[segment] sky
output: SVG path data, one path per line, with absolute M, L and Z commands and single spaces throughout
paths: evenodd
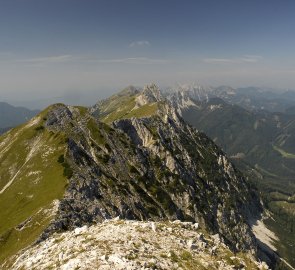
M 180 83 L 197 83 L 210 86 L 227 85 L 235 87 L 254 86 L 295 89 L 295 0 L 209 0 L 197 1 L 181 0 L 44 0 L 0 0 L 0 101 L 7 101 L 16 105 L 40 106 L 60 99 L 70 103 L 93 103 L 129 85 L 141 86 L 153 82 L 163 87 Z

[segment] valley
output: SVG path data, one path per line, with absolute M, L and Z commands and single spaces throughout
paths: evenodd
M 293 232 L 295 224 L 295 205 L 293 199 L 295 192 L 295 154 L 295 144 L 294 127 L 295 115 L 287 114 L 280 112 L 272 112 L 257 110 L 248 110 L 239 106 L 241 103 L 233 104 L 229 104 L 219 97 L 213 97 L 207 100 L 202 99 L 195 100 L 195 91 L 183 89 L 185 90 L 173 92 L 168 97 L 175 105 L 185 120 L 214 139 L 214 142 L 218 145 L 230 156 L 232 161 L 238 166 L 259 189 L 262 193 L 265 205 L 271 212 L 272 216 L 266 222 L 271 228 L 280 238 L 277 244 L 280 253 L 287 258 L 293 264 L 295 263 L 294 259 L 294 251 L 293 247 L 294 243 Z M 239 100 L 231 95 L 229 99 L 224 96 L 227 101 Z

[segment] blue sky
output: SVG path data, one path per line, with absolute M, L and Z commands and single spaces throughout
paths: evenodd
M 183 83 L 195 82 L 214 86 L 224 84 L 236 87 L 252 85 L 295 89 L 295 15 L 295 0 L 224 0 L 184 1 L 102 0 L 0 0 L 0 99 L 12 102 L 19 102 L 34 99 L 46 99 L 60 97 L 67 97 L 69 101 L 82 100 L 104 97 L 129 84 L 142 85 L 153 81 L 164 87 L 178 82 Z

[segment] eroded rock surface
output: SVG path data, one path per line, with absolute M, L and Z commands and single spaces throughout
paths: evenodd
M 218 235 L 204 235 L 200 229 L 194 223 L 177 221 L 171 222 L 145 222 L 114 219 L 107 220 L 100 224 L 88 227 L 84 226 L 68 232 L 53 235 L 42 243 L 28 249 L 21 254 L 16 256 L 5 265 L 13 270 L 26 269 L 34 270 L 51 269 L 71 270 L 76 269 L 115 269 L 119 270 L 158 269 L 166 270 L 177 269 L 218 269 L 222 270 L 241 269 L 268 269 L 265 263 L 259 263 L 248 253 L 241 253 L 234 255 L 225 244 L 221 242 Z

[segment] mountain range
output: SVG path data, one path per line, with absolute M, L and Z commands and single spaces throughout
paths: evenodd
M 0 137 L 0 260 L 3 269 L 41 269 L 50 268 L 71 269 L 80 265 L 82 259 L 77 254 L 86 254 L 90 249 L 94 257 L 99 255 L 94 243 L 100 243 L 92 237 L 101 229 L 108 231 L 113 226 L 121 226 L 123 231 L 132 231 L 133 225 L 120 220 L 135 220 L 152 223 L 138 223 L 141 240 L 147 227 L 157 232 L 156 227 L 170 231 L 176 229 L 178 234 L 187 236 L 192 233 L 179 229 L 188 226 L 199 228 L 206 237 L 200 242 L 184 240 L 185 245 L 161 257 L 167 264 L 180 269 L 198 269 L 206 266 L 200 258 L 210 258 L 210 269 L 267 269 L 266 264 L 259 264 L 256 260 L 261 260 L 278 269 L 286 269 L 286 265 L 272 249 L 277 239 L 264 225 L 264 205 L 254 184 L 260 183 L 271 188 L 271 180 L 263 177 L 268 173 L 293 164 L 281 160 L 283 153 L 292 156 L 288 145 L 292 145 L 292 125 L 283 117 L 278 119 L 270 113 L 263 117 L 261 112 L 251 112 L 216 98 L 192 99 L 190 91 L 180 91 L 162 94 L 157 86 L 152 84 L 139 91 L 136 87 L 129 87 L 105 100 L 100 101 L 90 108 L 57 104 L 51 106 L 41 112 L 31 120 L 9 131 Z M 259 152 L 262 136 L 271 141 L 272 147 L 266 143 L 260 150 L 268 149 L 277 155 L 280 161 L 275 168 L 266 168 L 267 156 L 264 152 L 256 160 L 258 167 L 249 162 L 257 155 L 251 152 Z M 102 262 L 114 267 L 113 258 L 127 265 L 138 257 L 124 257 L 109 247 L 106 256 L 94 267 L 98 267 Z M 77 253 L 72 249 L 76 257 L 69 257 L 61 247 L 69 245 L 76 236 L 81 235 Z M 220 133 L 229 123 L 225 121 L 231 117 L 233 125 L 222 138 Z M 238 130 L 247 132 L 249 123 L 253 120 L 249 133 L 237 141 Z M 273 136 L 269 133 L 284 130 L 285 137 Z M 41 254 L 47 254 L 50 259 L 43 265 Z M 200 130 L 205 130 L 224 151 Z M 103 245 L 107 246 L 115 240 L 104 240 Z M 221 245 L 211 244 L 217 236 Z M 173 221 L 179 224 L 176 228 L 168 224 Z M 52 249 L 59 249 L 59 254 L 51 253 Z M 291 179 L 292 171 L 283 176 Z M 158 250 L 165 242 L 157 242 Z M 116 220 L 100 227 L 107 220 Z M 83 239 L 90 244 L 83 248 Z M 255 142 L 247 141 L 252 135 Z M 134 252 L 127 246 L 128 254 Z M 135 245 L 143 245 L 147 239 Z M 163 236 L 158 229 L 159 239 Z M 243 138 L 247 144 L 243 147 Z M 199 249 L 197 245 L 205 246 Z M 58 256 L 57 262 L 53 256 Z M 231 157 L 227 157 L 225 150 Z M 289 192 L 293 186 L 291 182 Z
M 173 105 L 186 121 L 198 129 L 204 132 L 229 155 L 231 159 L 255 185 L 259 187 L 267 207 L 273 213 L 273 217 L 266 221 L 269 225 L 280 237 L 278 245 L 280 252 L 286 256 L 295 264 L 292 245 L 293 246 L 295 242 L 293 235 L 293 231 L 295 224 L 295 209 L 294 205 L 295 189 L 295 115 L 290 113 L 272 112 L 266 110 L 246 109 L 233 102 L 229 103 L 219 97 L 213 97 L 205 99 L 201 99 L 190 89 L 185 88 L 172 91 L 166 95 Z
M 284 90 L 264 88 L 255 87 L 233 88 L 229 86 L 210 87 L 193 84 L 187 84 L 185 85 L 178 85 L 173 87 L 169 87 L 163 91 L 167 95 L 178 92 L 185 93 L 192 99 L 196 101 L 204 101 L 208 100 L 212 98 L 220 98 L 229 104 L 237 105 L 246 109 L 250 111 L 258 111 L 281 112 L 283 113 L 288 112 L 292 115 L 294 113 L 295 91 L 289 90 Z
M 22 107 L 15 107 L 5 102 L 0 102 L 0 134 L 6 132 L 9 128 L 14 127 L 23 123 L 27 121 L 37 114 L 40 110 L 30 110 L 26 108 Z

